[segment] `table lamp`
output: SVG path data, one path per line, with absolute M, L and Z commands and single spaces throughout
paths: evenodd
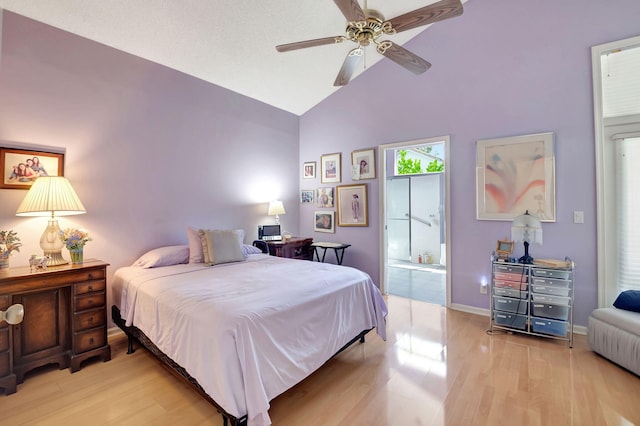
M 279 200 L 276 200 L 269 203 L 268 214 L 272 216 L 275 215 L 275 222 L 276 224 L 280 224 L 279 214 L 286 214 L 286 212 L 283 205 L 283 202 Z
M 45 256 L 49 256 L 48 266 L 54 266 L 69 263 L 62 256 L 61 251 L 64 245 L 60 235 L 60 228 L 56 216 L 74 215 L 86 213 L 85 209 L 66 177 L 56 176 L 44 176 L 36 179 L 16 212 L 17 216 L 50 216 L 47 227 L 41 237 L 40 244 Z
M 536 216 L 529 214 L 528 210 L 526 210 L 525 214 L 518 216 L 513 220 L 511 232 L 511 239 L 515 242 L 524 242 L 524 248 L 525 252 L 523 256 L 518 259 L 519 263 L 528 264 L 532 264 L 533 260 L 528 251 L 530 243 L 542 245 L 542 228 L 541 221 Z

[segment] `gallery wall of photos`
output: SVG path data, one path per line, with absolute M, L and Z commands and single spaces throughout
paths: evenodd
M 313 161 L 304 162 L 302 169 L 303 178 L 311 180 L 316 184 L 315 188 L 304 189 L 300 190 L 300 203 L 314 205 L 314 232 L 335 233 L 335 226 L 354 227 L 365 227 L 369 225 L 368 212 L 367 183 L 362 183 L 343 185 L 339 185 L 342 181 L 343 170 L 342 157 L 341 153 L 322 154 L 319 162 Z M 349 161 L 352 181 L 358 181 L 376 178 L 375 148 L 370 148 L 352 152 Z

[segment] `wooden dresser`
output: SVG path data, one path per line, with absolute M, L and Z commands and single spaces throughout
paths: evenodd
M 15 393 L 17 384 L 23 382 L 25 373 L 35 368 L 48 364 L 58 364 L 60 369 L 69 368 L 72 373 L 78 371 L 82 362 L 87 359 L 98 356 L 104 361 L 110 360 L 111 354 L 107 340 L 106 291 L 106 269 L 109 264 L 90 258 L 82 264 L 72 264 L 50 267 L 45 271 L 31 272 L 29 267 L 15 267 L 0 271 L 0 309 L 5 310 L 8 306 L 18 303 L 24 305 L 24 319 L 22 323 L 10 326 L 5 322 L 0 323 L 0 386 L 6 394 Z
M 307 260 L 313 260 L 313 249 L 311 245 L 314 239 L 310 238 L 293 237 L 288 239 L 280 241 L 267 241 L 270 254 L 274 256 L 298 259 Z

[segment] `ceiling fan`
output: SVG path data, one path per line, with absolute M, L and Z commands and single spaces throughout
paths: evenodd
M 348 84 L 364 52 L 364 48 L 374 42 L 377 52 L 417 75 L 426 71 L 431 67 L 430 63 L 402 47 L 388 40 L 377 40 L 383 35 L 390 35 L 411 29 L 458 16 L 463 13 L 463 8 L 460 0 L 443 0 L 401 15 L 386 21 L 381 13 L 372 9 L 362 9 L 356 0 L 333 0 L 347 20 L 346 36 L 336 36 L 291 43 L 276 46 L 277 51 L 282 52 L 330 44 L 340 43 L 346 40 L 354 42 L 358 45 L 348 53 L 334 83 L 334 87 Z

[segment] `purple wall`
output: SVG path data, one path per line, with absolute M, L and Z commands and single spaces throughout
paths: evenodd
M 404 46 L 431 62 L 434 66 L 422 76 L 415 76 L 387 60 L 382 61 L 300 118 L 300 162 L 318 160 L 323 153 L 343 152 L 343 165 L 350 165 L 350 151 L 384 144 L 447 135 L 451 136 L 451 232 L 452 303 L 489 309 L 489 296 L 479 294 L 479 278 L 490 274 L 489 256 L 498 239 L 510 234 L 510 222 L 476 220 L 475 193 L 475 144 L 478 140 L 545 132 L 555 132 L 557 223 L 543 223 L 544 246 L 532 246 L 533 256 L 559 258 L 570 255 L 577 263 L 574 322 L 586 326 L 588 314 L 597 306 L 595 156 L 590 46 L 639 35 L 638 19 L 640 4 L 637 0 L 595 1 L 515 0 L 469 0 L 461 17 L 437 23 Z M 329 239 L 352 243 L 344 261 L 366 271 L 379 281 L 379 179 L 369 183 L 370 226 L 366 228 L 339 228 Z M 313 235 L 310 211 L 313 207 L 303 206 L 300 211 L 301 234 Z M 572 224 L 573 210 L 585 211 L 585 224 Z M 343 173 L 343 184 L 352 183 L 349 173 Z M 300 180 L 301 188 L 311 187 L 308 181 Z
M 60 225 L 86 227 L 95 240 L 86 245 L 85 256 L 100 258 L 111 263 L 110 274 L 121 266 L 130 264 L 145 250 L 163 245 L 187 243 L 186 227 L 245 228 L 248 242 L 256 238 L 258 224 L 273 223 L 273 218 L 266 215 L 269 200 L 277 197 L 284 201 L 288 213 L 282 216 L 283 228 L 298 232 L 298 148 L 299 118 L 294 115 L 159 65 L 17 15 L 4 10 L 0 86 L 0 147 L 15 141 L 66 150 L 65 172 L 87 209 L 87 215 L 60 217 Z M 28 255 L 40 252 L 38 240 L 46 224 L 45 218 L 19 218 L 14 214 L 26 191 L 0 189 L 0 229 L 16 229 L 24 244 L 20 253 L 10 260 L 13 265 L 26 265 Z

